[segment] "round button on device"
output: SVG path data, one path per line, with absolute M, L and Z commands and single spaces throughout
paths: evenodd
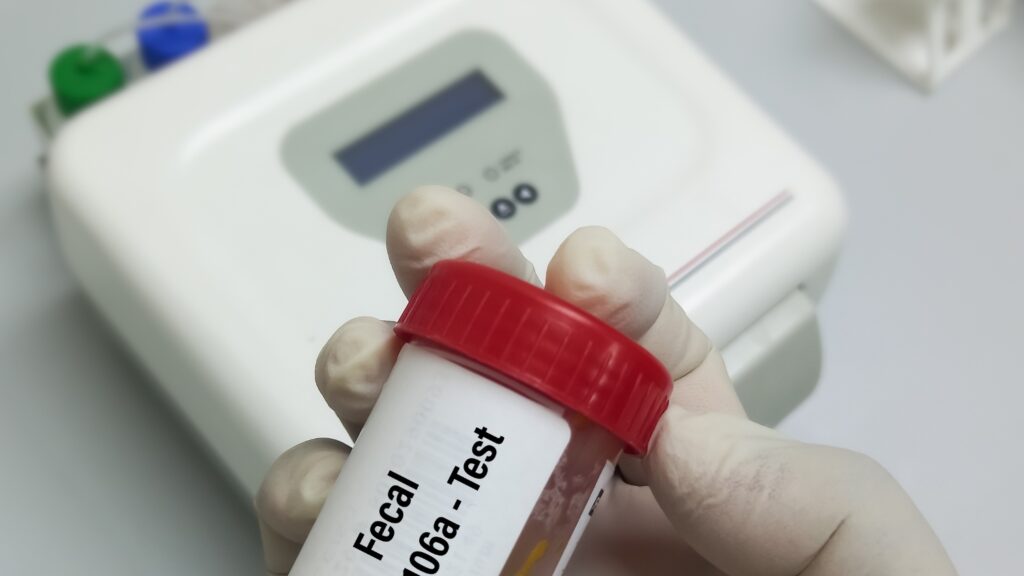
M 530 204 L 537 200 L 538 196 L 538 192 L 536 188 L 530 184 L 522 183 L 515 186 L 513 190 L 513 197 L 522 204 Z
M 491 212 L 499 219 L 507 219 L 512 217 L 516 211 L 516 206 L 512 201 L 505 198 L 498 198 L 491 203 Z

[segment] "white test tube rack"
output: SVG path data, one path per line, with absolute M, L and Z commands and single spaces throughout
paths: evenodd
M 926 91 L 931 91 L 945 78 L 1009 23 L 1013 0 L 814 0 L 825 10 L 880 56 Z

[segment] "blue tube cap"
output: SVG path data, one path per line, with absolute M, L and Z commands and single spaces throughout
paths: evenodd
M 193 52 L 205 45 L 209 38 L 208 26 L 193 6 L 187 2 L 177 1 L 159 1 L 148 6 L 141 13 L 136 31 L 137 38 L 142 59 L 147 69 L 153 71 L 177 59 Z

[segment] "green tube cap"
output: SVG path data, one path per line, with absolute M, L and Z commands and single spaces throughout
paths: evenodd
M 49 72 L 51 88 L 58 107 L 64 115 L 69 116 L 116 91 L 125 84 L 125 74 L 120 62 L 107 50 L 98 46 L 74 45 L 60 52 L 51 62 Z

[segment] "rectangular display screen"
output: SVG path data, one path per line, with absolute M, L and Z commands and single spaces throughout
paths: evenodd
M 478 69 L 462 77 L 334 153 L 336 159 L 360 185 L 364 185 L 503 99 L 503 95 L 493 83 Z

